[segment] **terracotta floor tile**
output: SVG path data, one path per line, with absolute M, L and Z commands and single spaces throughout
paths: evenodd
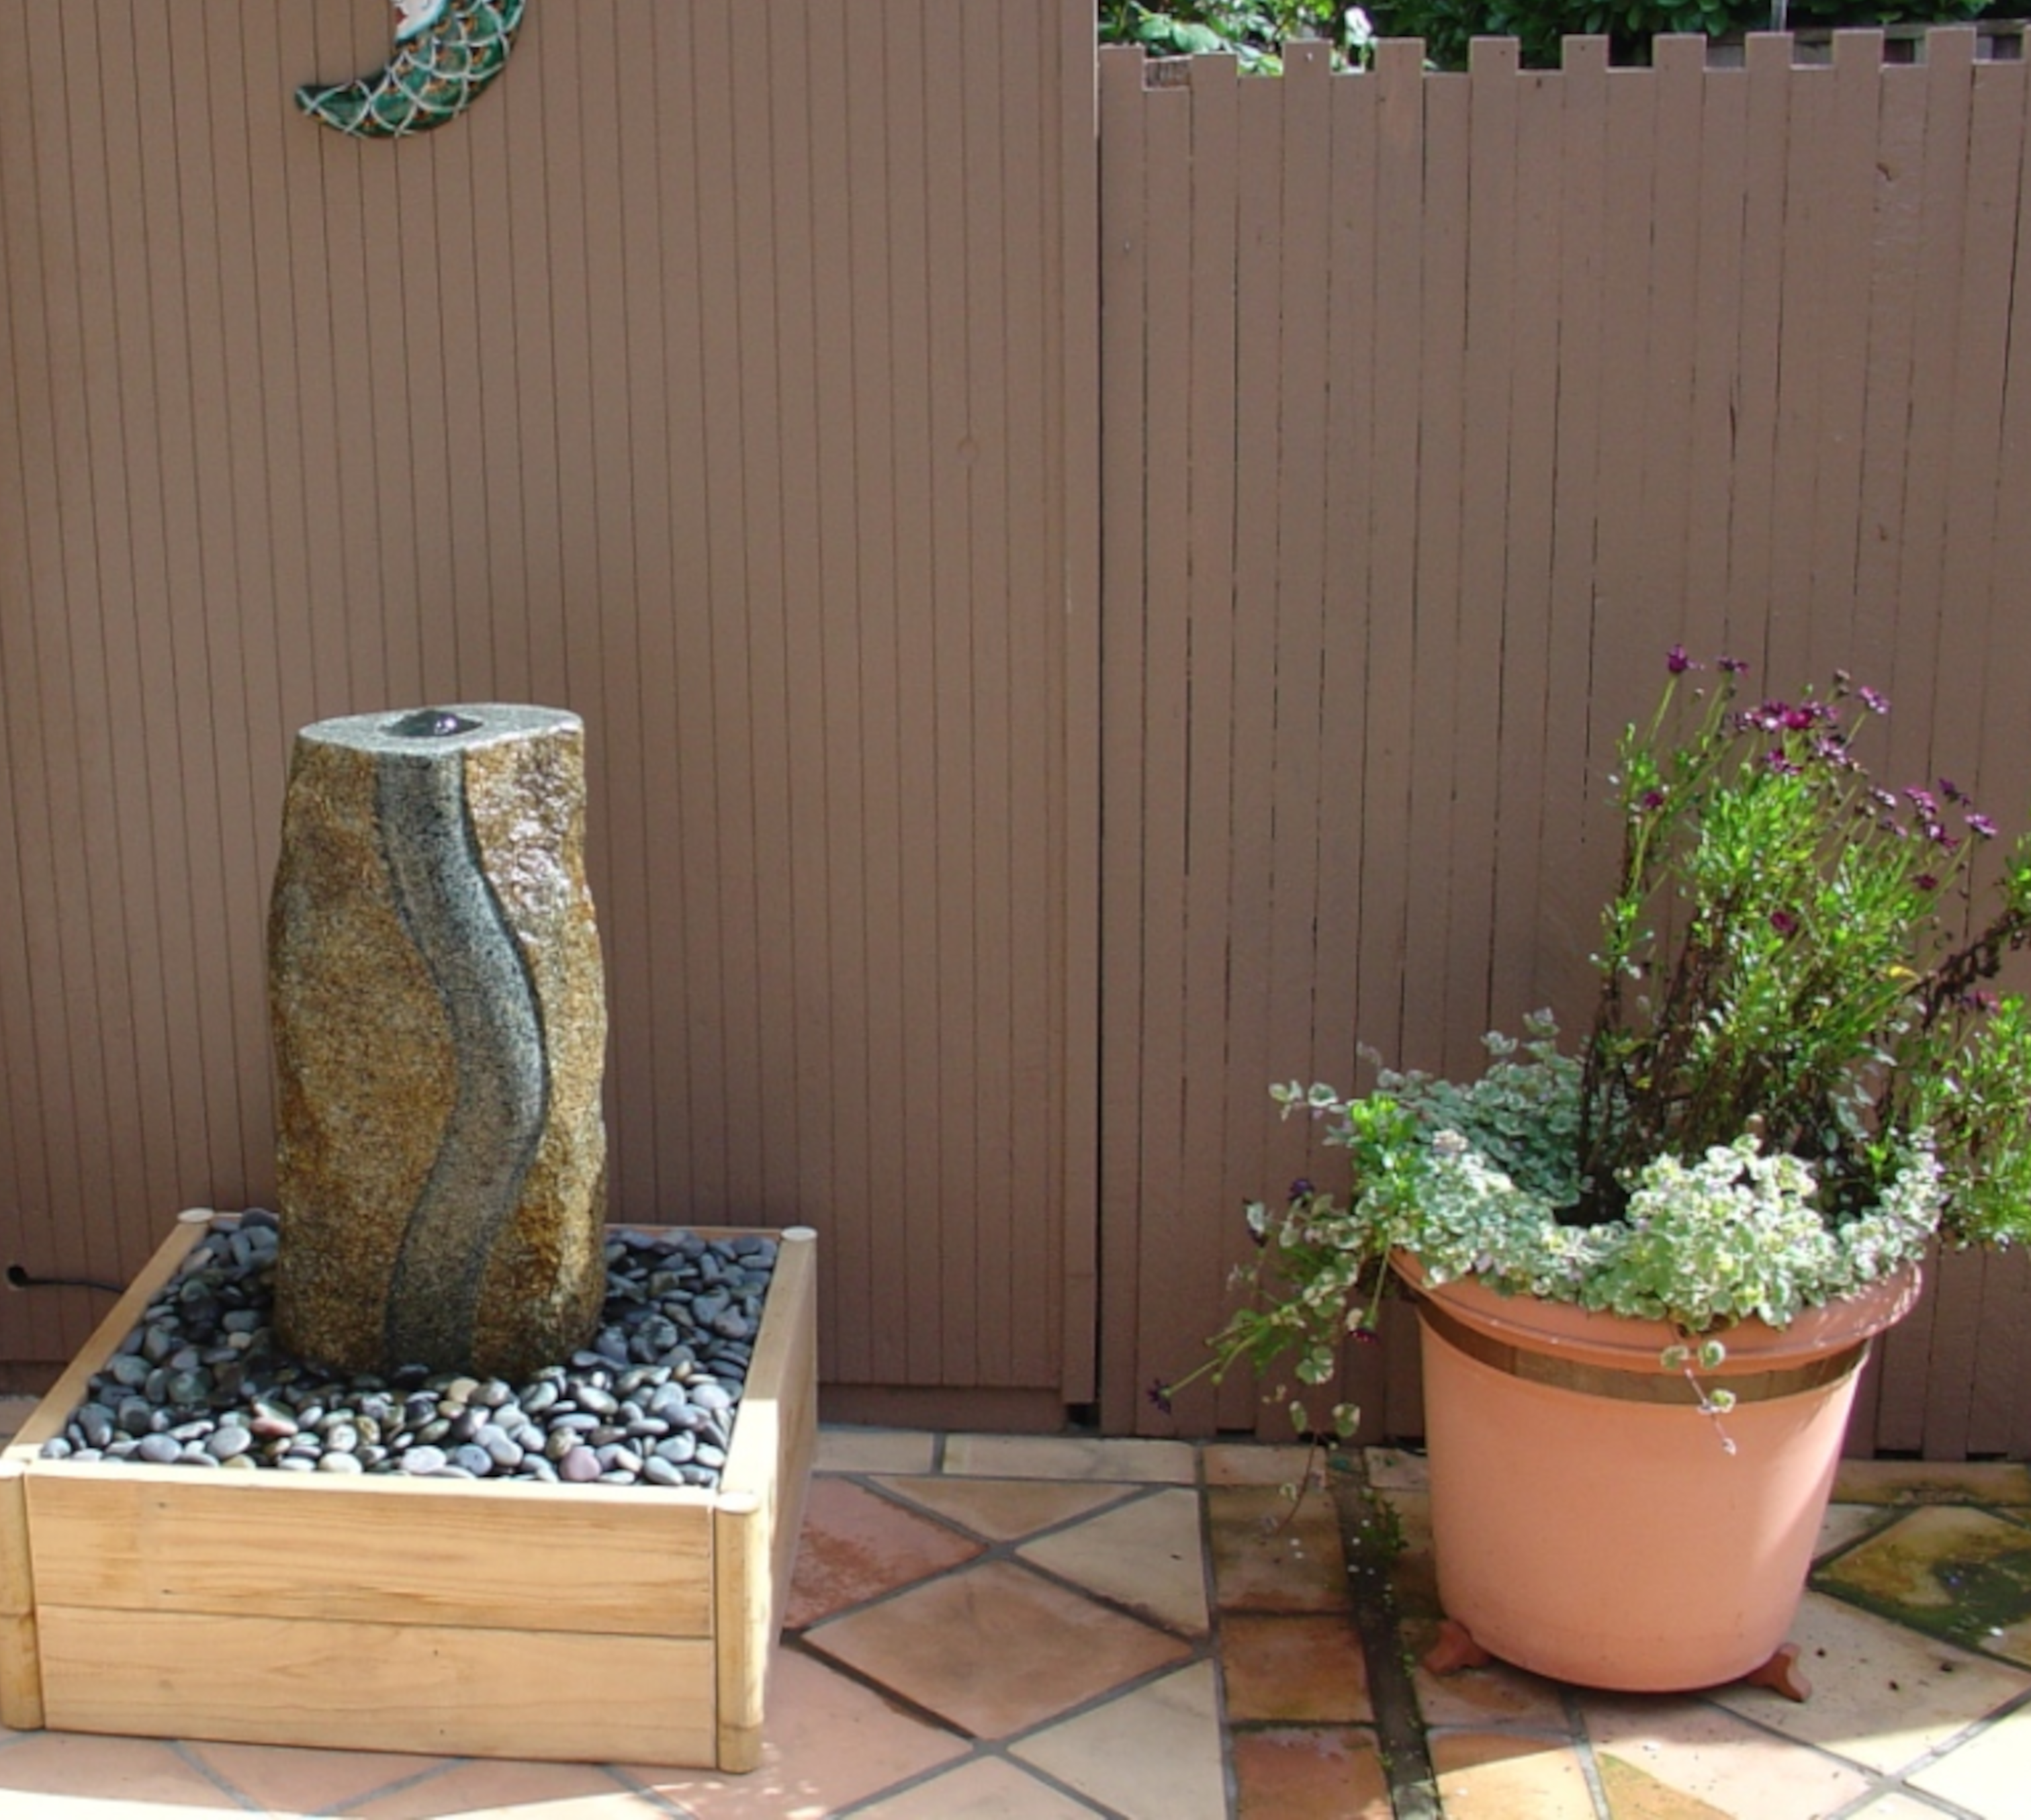
M 438 1766 L 442 1760 L 429 1757 L 197 1741 L 184 1747 L 191 1755 L 263 1808 L 284 1814 L 312 1814 L 362 1799 Z
M 799 1629 L 838 1612 L 967 1561 L 982 1553 L 982 1546 L 848 1480 L 820 1477 L 811 1483 L 785 1620 L 787 1628 Z
M 1207 1485 L 1276 1487 L 1302 1481 L 1314 1463 L 1315 1450 L 1306 1446 L 1258 1442 L 1212 1443 L 1202 1449 L 1202 1468 Z
M 2021 1708 L 1949 1751 L 1941 1759 L 1906 1778 L 1911 1787 L 1942 1796 L 1986 1820 L 2021 1820 L 2031 1808 L 2031 1708 Z
M 1217 1695 L 1213 1666 L 1202 1662 L 1019 1742 L 1011 1752 L 1131 1820 L 1226 1820 L 1228 1811 Z
M 1287 1725 L 1360 1722 L 1373 1718 L 1360 1639 L 1347 1614 L 1235 1614 L 1223 1618 L 1219 1647 L 1229 1721 L 1269 1721 Z
M 91 1803 L 237 1813 L 243 1811 L 223 1790 L 163 1741 L 45 1732 L 17 1734 L 0 1751 L 0 1813 L 9 1819 L 30 1811 L 30 1797 L 60 1800 L 71 1814 L 89 1813 Z
M 1187 1646 L 1161 1632 L 1114 1612 L 1011 1563 L 992 1561 L 951 1573 L 882 1602 L 818 1625 L 806 1635 L 809 1644 L 978 1737 L 1000 1738 L 1019 1732 L 1187 1654 Z
M 1155 1492 L 1028 1544 L 1019 1551 L 1023 1558 L 1127 1606 L 1158 1623 L 1187 1636 L 1203 1636 L 1208 1629 L 1208 1610 L 1198 1493 L 1174 1488 Z
M 1330 1499 L 1317 1494 L 1304 1498 L 1295 1509 L 1273 1490 L 1213 1487 L 1206 1492 L 1217 1600 L 1221 1609 L 1329 1611 L 1346 1610 L 1349 1596 L 1336 1512 Z
M 1577 1696 L 1604 1787 L 1612 1769 L 1621 1814 L 1646 1815 L 1645 1800 L 1664 1815 L 1673 1814 L 1655 1785 L 1716 1807 L 1724 1815 L 1751 1814 L 1757 1820 L 1814 1820 L 1867 1791 L 1871 1779 L 1852 1766 L 1775 1736 L 1702 1698 L 1589 1694 Z
M 1100 1509 L 1131 1494 L 1128 1488 L 1112 1484 L 1090 1484 L 1072 1481 L 914 1476 L 881 1479 L 881 1486 L 992 1541 L 1012 1541 Z
M 1196 1451 L 1189 1443 L 1164 1441 L 1029 1435 L 967 1435 L 947 1437 L 943 1467 L 948 1474 L 1189 1485 L 1195 1483 Z
M 899 1710 L 866 1688 L 795 1648 L 780 1651 L 772 1667 L 762 1763 L 744 1777 L 682 1769 L 621 1766 L 624 1777 L 665 1797 L 699 1820 L 816 1820 L 965 1755 L 965 1743 L 946 1731 Z M 528 1820 L 550 1820 L 546 1813 Z
M 1361 1729 L 1280 1729 L 1235 1732 L 1230 1742 L 1236 1792 L 1238 1820 L 1391 1820 L 1392 1811 L 1386 1776 L 1373 1735 Z
M 1442 1733 L 1429 1740 L 1433 1769 L 1447 1820 L 1595 1820 L 1596 1810 L 1578 1751 L 1569 1743 L 1503 1733 Z
M 929 1432 L 826 1425 L 819 1430 L 814 1469 L 819 1472 L 922 1473 L 932 1470 L 937 1437 Z
M 1427 1625 L 1405 1632 L 1405 1641 L 1414 1658 L 1413 1684 L 1420 1713 L 1426 1725 L 1481 1729 L 1498 1725 L 1557 1733 L 1568 1729 L 1560 1684 L 1502 1662 L 1435 1677 L 1419 1660 L 1435 1640 L 1435 1627 Z
M 1083 1802 L 1075 1800 L 1012 1764 L 996 1758 L 971 1762 L 901 1794 L 857 1811 L 854 1820 L 1093 1820 L 1095 1811 Z
M 1726 1814 L 1752 1814 L 1759 1820 L 1813 1820 L 1867 1791 L 1871 1779 L 1856 1767 L 1771 1733 L 1702 1698 L 1581 1693 L 1577 1697 L 1600 1772 L 1606 1781 L 1612 1763 L 1624 1809 L 1634 1815 L 1647 1814 L 1643 1800 L 1660 1806 L 1662 1799 L 1653 1784 L 1708 1803 Z
M 2031 1676 L 1902 1628 L 1822 1594 L 1808 1593 L 1791 1632 L 1814 1690 L 1811 1699 L 1798 1704 L 1761 1689 L 1735 1688 L 1713 1696 L 1723 1705 L 1753 1717 L 1759 1724 L 1880 1771 L 1898 1770 L 2031 1688 Z
M 587 1765 L 473 1760 L 453 1764 L 441 1773 L 375 1799 L 347 1807 L 348 1820 L 451 1820 L 451 1817 L 513 1814 L 518 1809 L 540 1814 L 542 1820 L 651 1820 L 657 1807 L 607 1770 Z
M 1843 1460 L 1839 1467 L 1833 1496 L 1836 1502 L 1887 1504 L 1975 1504 L 1992 1506 L 2031 1506 L 2031 1465 L 1996 1461 L 1952 1463 L 1919 1461 Z
M 1813 1584 L 1897 1621 L 1971 1647 L 2031 1666 L 2031 1526 L 1976 1509 L 1947 1506 L 1917 1509 L 1839 1558 L 1816 1575 Z

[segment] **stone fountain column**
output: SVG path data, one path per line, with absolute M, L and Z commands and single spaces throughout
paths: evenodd
M 408 1364 L 516 1378 L 568 1357 L 594 1330 L 603 1298 L 604 1133 L 600 1096 L 606 1029 L 601 951 L 583 869 L 583 727 L 575 715 L 538 707 L 483 705 L 328 720 L 302 730 L 293 754 L 270 921 L 270 1000 L 278 1080 L 278 1338 L 296 1355 L 346 1372 L 388 1372 Z

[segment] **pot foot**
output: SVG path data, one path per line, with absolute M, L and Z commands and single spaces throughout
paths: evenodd
M 1811 1696 L 1811 1683 L 1798 1666 L 1800 1646 L 1788 1643 L 1780 1647 L 1767 1662 L 1742 1678 L 1742 1685 L 1768 1688 L 1793 1702 L 1803 1703 Z
M 1478 1643 L 1465 1626 L 1449 1617 L 1440 1620 L 1437 1639 L 1422 1659 L 1422 1666 L 1434 1676 L 1444 1676 L 1466 1669 L 1487 1666 L 1495 1658 Z

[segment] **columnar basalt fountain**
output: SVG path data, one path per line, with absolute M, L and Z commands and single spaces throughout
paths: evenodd
M 188 1211 L 0 1458 L 0 1722 L 7 1727 L 453 1754 L 754 1768 L 759 1759 L 766 1680 L 816 1442 L 816 1244 L 811 1230 L 606 1229 L 601 1085 L 606 1029 L 599 943 L 583 870 L 583 729 L 569 713 L 492 704 L 352 716 L 304 728 L 292 761 L 270 920 L 270 990 L 278 1089 L 278 1215 Z M 694 1271 L 746 1294 L 755 1258 L 773 1258 L 758 1315 L 683 1299 Z M 266 1317 L 218 1273 L 244 1256 L 272 1273 Z M 205 1338 L 167 1338 L 203 1308 Z
M 291 1353 L 349 1371 L 389 1371 L 411 1364 L 515 1377 L 568 1356 L 593 1332 L 602 1303 L 605 1137 L 599 1097 L 607 1029 L 600 949 L 583 865 L 583 732 L 575 715 L 540 708 L 486 705 L 324 720 L 300 733 L 292 765 L 270 924 L 270 994 L 278 1079 L 278 1334 Z

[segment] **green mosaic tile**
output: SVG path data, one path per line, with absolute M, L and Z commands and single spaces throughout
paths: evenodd
M 1937 1506 L 1917 1509 L 1829 1563 L 1813 1577 L 1817 1589 L 1917 1629 L 2011 1662 L 2031 1666 L 2031 1527 L 2007 1517 L 1966 1507 Z

